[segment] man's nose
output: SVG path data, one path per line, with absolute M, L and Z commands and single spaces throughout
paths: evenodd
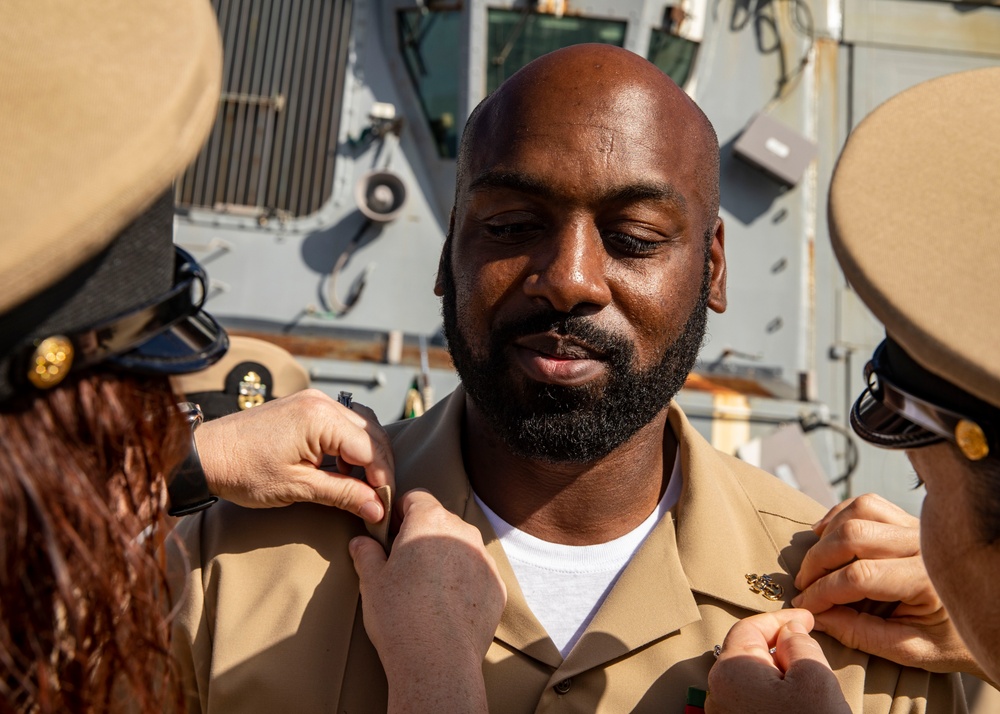
M 597 227 L 584 221 L 574 221 L 553 230 L 548 239 L 540 243 L 538 254 L 533 257 L 531 271 L 524 284 L 525 293 L 530 297 L 544 299 L 556 310 L 564 313 L 587 314 L 597 311 L 610 303 L 611 293 L 606 278 L 606 267 L 607 253 Z

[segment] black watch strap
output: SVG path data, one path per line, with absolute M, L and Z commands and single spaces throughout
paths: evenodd
M 206 509 L 218 500 L 209 490 L 198 452 L 194 436 L 195 428 L 204 421 L 200 406 L 192 402 L 185 402 L 177 405 L 191 426 L 191 449 L 168 485 L 168 490 L 170 505 L 167 513 L 172 516 L 184 516 Z

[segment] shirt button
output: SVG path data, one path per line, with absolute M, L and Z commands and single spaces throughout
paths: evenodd
M 570 690 L 573 681 L 572 678 L 567 678 L 557 683 L 554 687 L 555 691 L 559 694 L 566 694 Z

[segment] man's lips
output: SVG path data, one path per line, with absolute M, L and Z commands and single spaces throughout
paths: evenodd
M 524 336 L 515 340 L 513 344 L 516 360 L 529 377 L 535 380 L 547 383 L 571 386 L 582 384 L 603 373 L 605 369 L 604 356 L 595 350 L 569 337 L 548 333 Z

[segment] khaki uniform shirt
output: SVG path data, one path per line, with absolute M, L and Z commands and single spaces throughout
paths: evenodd
M 669 422 L 678 439 L 684 487 L 677 507 L 655 527 L 627 566 L 573 650 L 564 660 L 528 607 L 492 529 L 473 498 L 461 457 L 460 436 L 465 394 L 460 389 L 421 418 L 388 426 L 393 442 L 398 490 L 426 487 L 450 510 L 480 529 L 508 587 L 508 602 L 483 668 L 491 711 L 503 714 L 538 712 L 683 712 L 688 687 L 706 688 L 714 650 L 738 618 L 781 608 L 795 593 L 794 574 L 814 537 L 809 526 L 825 513 L 822 507 L 770 475 L 713 449 L 672 405 Z M 180 610 L 175 623 L 175 650 L 190 692 L 189 707 L 194 712 L 339 712 L 364 714 L 386 710 L 386 681 L 380 662 L 363 629 L 357 579 L 346 545 L 352 536 L 366 532 L 361 520 L 338 510 L 308 504 L 254 511 L 224 503 L 184 520 L 179 530 L 187 556 L 172 554 Z M 896 665 L 842 646 L 823 635 L 817 635 L 856 714 L 966 711 L 958 675 L 937 675 Z M 784 590 L 780 601 L 771 601 L 749 589 L 746 574 L 770 575 Z

